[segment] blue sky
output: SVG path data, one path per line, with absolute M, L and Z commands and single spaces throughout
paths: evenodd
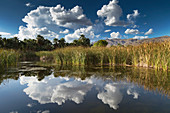
M 40 34 L 47 38 L 51 40 L 55 38 L 60 38 L 65 37 L 66 41 L 70 42 L 75 39 L 79 38 L 79 35 L 82 34 L 94 41 L 96 40 L 110 38 L 140 38 L 138 39 L 157 37 L 159 36 L 170 35 L 170 0 L 0 0 L 0 34 L 4 37 L 10 37 L 17 36 L 22 40 L 25 38 L 36 38 L 36 35 Z

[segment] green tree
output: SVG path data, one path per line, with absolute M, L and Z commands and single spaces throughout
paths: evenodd
M 51 41 L 47 39 L 44 40 L 43 50 L 47 51 L 51 51 L 53 49 Z
M 86 36 L 82 34 L 78 40 L 78 45 L 87 47 L 90 46 L 90 39 L 85 37 Z
M 0 48 L 4 47 L 2 36 L 0 34 Z
M 13 39 L 12 37 L 13 49 L 19 49 L 19 43 L 20 43 L 18 38 L 16 37 L 14 37 Z
M 44 37 L 40 35 L 37 35 L 36 42 L 38 46 L 38 51 L 43 51 L 52 50 L 52 44 L 50 40 L 46 39 L 44 39 Z
M 22 44 L 24 45 L 21 45 L 25 48 L 23 49 L 26 50 L 36 51 L 40 50 L 40 49 L 37 43 L 37 40 L 33 39 L 24 39 L 24 42 Z
M 43 46 L 45 41 L 44 37 L 40 35 L 37 35 L 36 40 L 37 45 L 38 43 L 38 48 L 39 52 L 41 50 L 43 50 Z
M 76 40 L 73 40 L 73 45 L 75 46 L 79 46 L 80 45 L 78 40 L 74 39 Z
M 96 43 L 94 43 L 93 47 L 106 47 L 108 43 L 106 40 L 101 40 L 97 41 Z
M 13 37 L 15 38 L 7 38 L 9 39 L 4 38 L 3 40 L 3 44 L 4 48 L 11 49 L 18 49 L 19 47 L 19 41 L 17 37 Z
M 6 38 L 4 38 L 2 39 L 3 43 L 3 47 L 6 48 L 6 42 L 7 44 Z
M 65 40 L 66 39 L 62 38 L 57 42 L 59 42 L 59 46 L 60 48 L 64 48 L 65 46 Z
M 55 39 L 53 39 L 54 46 L 55 50 L 58 46 L 59 48 L 59 43 L 58 45 L 59 41 L 56 37 Z

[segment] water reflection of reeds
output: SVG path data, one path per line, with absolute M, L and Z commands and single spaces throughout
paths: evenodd
M 72 77 L 84 80 L 93 76 L 101 78 L 104 80 L 120 81 L 124 81 L 131 82 L 140 86 L 147 90 L 154 92 L 159 92 L 160 94 L 168 96 L 169 99 L 170 95 L 170 89 L 169 85 L 170 81 L 170 75 L 168 75 L 168 71 L 160 71 L 152 69 L 142 68 L 128 67 L 120 66 L 110 67 L 108 66 L 104 67 L 98 66 L 100 67 L 72 66 L 67 66 L 53 65 L 49 65 L 47 64 L 41 68 L 40 67 L 39 65 L 30 65 L 32 66 L 28 68 L 30 69 L 32 67 L 35 69 L 31 69 L 35 71 L 31 71 L 17 72 L 18 68 L 15 72 L 5 71 L 4 72 L 0 74 L 0 84 L 4 82 L 3 81 L 10 79 L 18 80 L 20 76 L 36 76 L 39 81 L 43 80 L 45 77 L 50 75 L 53 73 L 55 77 L 60 77 L 58 76 L 67 77 Z M 36 68 L 36 66 L 38 67 L 40 68 Z

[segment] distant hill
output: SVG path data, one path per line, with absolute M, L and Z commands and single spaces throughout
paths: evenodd
M 144 43 L 157 42 L 170 41 L 170 36 L 161 36 L 163 37 L 150 38 L 144 39 L 138 40 L 140 39 L 132 39 L 134 38 L 126 39 L 106 39 L 106 40 L 108 43 L 107 47 L 109 47 L 113 45 L 115 45 L 115 46 L 119 44 L 127 46 L 128 45 L 136 45 Z

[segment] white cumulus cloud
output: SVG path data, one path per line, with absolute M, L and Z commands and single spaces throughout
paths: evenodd
M 104 91 L 98 94 L 97 97 L 102 100 L 103 103 L 106 104 L 107 104 L 112 108 L 116 110 L 119 106 L 118 105 L 122 100 L 123 96 L 121 92 L 120 91 L 119 87 L 118 87 L 113 84 L 105 84 L 107 85 L 103 88 L 107 91 L 105 93 Z
M 139 30 L 137 29 L 127 29 L 125 32 L 125 34 L 140 34 Z
M 60 105 L 64 104 L 67 100 L 72 101 L 78 104 L 82 103 L 88 91 L 89 92 L 93 87 L 96 89 L 97 93 L 97 98 L 101 100 L 104 104 L 108 104 L 111 108 L 116 109 L 118 109 L 119 105 L 121 102 L 124 95 L 123 91 L 124 92 L 127 92 L 128 95 L 133 95 L 134 97 L 132 98 L 137 99 L 139 95 L 136 90 L 135 92 L 136 86 L 133 85 L 133 84 L 125 82 L 113 82 L 113 81 L 109 79 L 105 80 L 101 77 L 101 78 L 96 74 L 84 80 L 82 80 L 79 78 L 60 77 L 56 77 L 55 78 L 53 74 L 51 75 L 46 77 L 42 80 L 40 81 L 39 82 L 35 76 L 29 77 L 24 76 L 20 77 L 20 84 L 22 85 L 27 84 L 27 88 L 23 90 L 32 100 L 36 100 L 37 101 L 41 104 L 54 103 L 58 103 L 56 104 Z M 26 106 L 31 107 L 32 107 L 34 103 Z
M 52 21 L 52 17 L 49 15 L 51 15 L 49 9 L 50 11 L 50 7 L 39 6 L 38 8 L 29 12 L 29 13 L 21 20 L 27 24 L 27 27 L 37 27 L 41 28 L 42 27 L 46 27 L 50 25 L 52 25 L 55 23 Z
M 83 14 L 83 10 L 82 7 L 78 6 L 76 6 L 73 8 L 68 10 L 64 9 L 65 8 L 60 5 L 55 6 L 57 7 L 51 7 L 50 10 L 51 15 L 53 20 L 55 21 L 57 25 L 65 27 L 72 28 L 78 25 L 92 25 L 91 21 L 87 18 L 85 14 Z
M 120 17 L 122 16 L 122 10 L 120 6 L 119 7 L 118 2 L 117 0 L 113 0 L 111 1 L 110 1 L 108 5 L 103 5 L 103 6 L 99 11 L 98 9 L 97 14 L 100 18 L 101 17 L 105 19 L 104 21 L 106 25 L 111 26 L 123 26 L 128 24 L 123 21 L 120 21 Z
M 110 34 L 110 38 L 108 39 L 118 38 L 122 37 L 121 36 L 119 32 L 113 32 Z
M 53 102 L 59 104 L 57 105 L 62 105 L 63 102 L 64 104 L 66 100 L 71 100 L 76 103 L 79 104 L 83 102 L 84 98 L 84 97 L 89 90 L 91 89 L 92 85 L 86 84 L 84 84 L 78 81 L 72 81 L 74 82 L 69 82 L 62 84 L 61 84 L 57 86 L 56 87 L 53 91 L 54 91 L 53 95 L 52 95 L 51 99 Z
M 143 39 L 150 38 L 148 36 L 134 36 L 133 39 Z
M 58 37 L 58 34 L 60 30 L 61 32 L 61 27 L 68 28 L 77 29 L 75 28 L 80 28 L 83 26 L 87 26 L 92 25 L 92 22 L 87 18 L 85 14 L 83 14 L 83 9 L 79 6 L 75 6 L 74 8 L 66 10 L 65 8 L 60 5 L 55 6 L 57 7 L 49 7 L 41 6 L 37 7 L 37 9 L 31 11 L 21 20 L 26 23 L 26 26 L 20 26 L 19 28 L 19 32 L 14 36 L 18 36 L 20 39 L 31 38 L 35 38 L 37 34 L 39 34 L 45 37 L 49 38 L 53 38 Z M 67 30 L 62 33 L 69 33 L 68 30 Z
M 5 36 L 10 36 L 12 34 L 5 32 L 0 32 L 0 35 Z
M 81 36 L 82 34 L 86 36 L 86 38 L 94 39 L 95 36 L 94 31 L 92 26 L 88 26 L 90 27 L 82 28 L 78 29 L 73 32 L 75 33 L 69 34 L 64 37 L 67 42 L 71 42 L 76 39 L 80 38 L 80 34 Z
M 139 14 L 138 10 L 133 10 L 134 13 L 130 14 L 127 15 L 127 19 L 130 21 L 138 16 L 139 16 L 140 12 Z
M 69 32 L 69 30 L 67 29 L 63 30 L 65 31 L 60 31 L 61 34 L 68 34 Z
M 153 33 L 153 29 L 149 29 L 145 34 L 145 35 L 149 35 Z
M 39 34 L 45 37 L 46 38 L 55 37 L 53 38 L 57 38 L 60 36 L 58 34 L 47 29 L 47 27 L 38 28 L 30 27 L 32 26 L 27 27 L 21 26 L 19 28 L 19 33 L 13 36 L 19 37 L 20 40 L 29 39 L 35 39 L 38 34 L 39 36 Z
M 78 104 L 81 103 L 84 99 L 84 97 L 88 91 L 92 88 L 92 85 L 90 84 L 86 84 L 80 81 L 75 80 L 68 78 L 70 79 L 66 79 L 61 77 L 56 78 L 52 75 L 47 77 L 41 81 L 38 81 L 36 77 L 27 77 L 23 76 L 20 78 L 20 82 L 22 85 L 26 84 L 29 86 L 23 90 L 28 96 L 34 100 L 36 100 L 41 104 L 54 103 L 58 103 L 56 104 L 61 105 L 66 102 L 64 101 L 70 100 Z

